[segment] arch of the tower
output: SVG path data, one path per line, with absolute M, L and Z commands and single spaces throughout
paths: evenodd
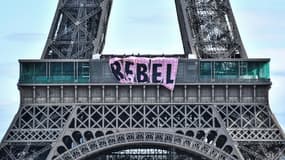
M 108 160 L 112 159 L 123 160 L 165 160 L 174 159 L 172 160 L 180 159 L 186 159 L 197 160 L 209 160 L 211 159 L 203 155 L 200 155 L 194 152 L 190 152 L 182 149 L 171 146 L 167 146 L 158 144 L 145 144 L 141 143 L 139 144 L 129 144 L 125 146 L 116 147 L 96 153 L 88 155 L 83 158 L 80 159 L 85 160 L 99 160 L 104 159 Z
M 144 160 L 150 157 L 165 160 L 172 156 L 182 159 L 213 159 L 218 160 L 226 159 L 230 160 L 239 159 L 233 147 L 227 144 L 227 139 L 224 139 L 223 147 L 214 140 L 214 137 L 211 141 L 211 136 L 207 135 L 208 140 L 198 138 L 180 134 L 178 133 L 168 133 L 156 131 L 136 131 L 116 133 L 110 133 L 106 135 L 95 133 L 98 137 L 95 138 L 96 135 L 91 134 L 91 132 L 86 132 L 83 136 L 78 130 L 69 135 L 62 137 L 62 145 L 59 145 L 56 149 L 60 156 L 54 157 L 55 160 L 68 159 L 96 160 L 101 158 L 104 159 L 125 159 L 138 157 L 136 158 Z M 219 136 L 219 138 L 223 138 L 223 136 Z

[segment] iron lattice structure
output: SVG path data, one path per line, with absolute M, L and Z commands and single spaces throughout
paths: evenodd
M 101 59 L 91 59 L 94 54 L 102 52 L 112 0 L 60 0 L 47 42 L 41 60 L 20 60 L 20 77 L 18 85 L 20 93 L 20 108 L 2 141 L 0 148 L 0 160 L 39 159 L 69 160 L 74 159 L 95 160 L 147 160 L 194 160 L 198 159 L 229 160 L 243 159 L 248 160 L 274 160 L 281 159 L 285 148 L 283 132 L 270 109 L 268 95 L 271 84 L 269 73 L 269 59 L 248 59 L 240 38 L 230 5 L 228 0 L 175 0 L 185 54 L 180 57 L 175 89 L 170 91 L 161 86 L 154 84 L 122 85 L 117 82 L 112 74 L 108 65 L 108 56 L 101 55 Z M 194 54 L 199 58 L 191 60 L 186 58 L 190 54 Z
M 105 43 L 105 39 L 107 26 L 112 0 L 61 0 L 58 5 L 54 20 L 48 38 L 45 48 L 42 55 L 42 59 L 91 59 L 93 54 L 102 52 Z
M 233 14 L 229 1 L 230 0 L 175 0 L 176 4 L 181 33 L 185 54 L 195 54 L 199 58 L 247 58 L 247 55 L 242 43 Z

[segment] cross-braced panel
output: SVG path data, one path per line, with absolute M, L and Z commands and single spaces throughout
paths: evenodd
M 104 45 L 108 19 L 112 0 L 59 0 L 58 6 L 54 20 L 42 57 L 44 59 L 91 59 L 94 53 L 101 53 Z
M 72 128 L 135 128 L 199 128 L 219 128 L 220 124 L 216 118 L 216 117 L 211 106 L 207 105 L 83 105 L 77 107 L 77 115 L 73 118 L 69 127 Z
M 72 106 L 48 106 L 28 105 L 26 106 L 22 106 L 19 111 L 18 116 L 13 125 L 12 123 L 12 127 L 7 136 L 4 140 L 4 142 L 24 142 L 29 141 L 27 142 L 38 141 L 54 141 L 57 137 L 62 129 L 63 129 L 72 109 Z
M 191 53 L 196 54 L 200 58 L 246 58 L 247 56 L 241 41 L 233 15 L 229 0 L 176 0 L 176 4 L 178 9 L 178 14 L 184 47 L 185 53 Z
M 228 130 L 230 135 L 236 140 L 283 140 L 282 132 L 273 118 L 268 105 L 254 104 L 246 104 L 232 105 L 217 105 L 217 108 Z

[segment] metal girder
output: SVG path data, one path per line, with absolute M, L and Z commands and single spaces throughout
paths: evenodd
M 12 154 L 10 150 L 9 150 L 5 147 L 3 147 L 3 149 L 7 154 L 9 157 L 10 158 L 13 160 L 17 160 L 15 156 Z
M 35 160 L 39 160 L 46 159 L 47 154 L 48 154 L 51 147 L 50 143 L 40 142 L 34 142 L 22 143 L 18 142 L 20 143 L 6 143 L 2 145 L 4 146 L 0 148 L 0 160 L 28 160 L 32 159 Z
M 156 85 L 119 85 L 113 81 L 106 83 L 107 78 L 96 69 L 106 65 L 106 61 L 95 67 L 89 72 L 97 71 L 95 76 L 104 79 L 100 82 L 80 84 L 76 82 L 69 84 L 60 83 L 54 84 L 49 83 L 29 84 L 19 83 L 21 98 L 20 108 L 1 144 L 0 153 L 0 160 L 33 159 L 76 159 L 85 157 L 104 150 L 110 150 L 116 147 L 122 149 L 126 146 L 138 145 L 142 144 L 150 146 L 154 145 L 176 147 L 190 153 L 196 153 L 210 159 L 226 159 L 273 160 L 281 158 L 285 151 L 284 134 L 271 111 L 268 102 L 268 91 L 270 87 L 270 80 L 260 83 L 255 80 L 244 83 L 240 81 L 233 82 L 214 81 L 210 79 L 203 81 L 193 81 L 177 83 L 174 91 L 170 92 Z M 247 58 L 234 19 L 229 0 L 176 0 L 177 10 L 186 58 L 190 54 L 196 54 L 198 58 Z M 91 59 L 94 53 L 101 53 L 103 48 L 106 29 L 112 0 L 60 0 L 46 45 L 41 59 Z M 183 74 L 190 74 L 188 70 Z M 191 73 L 197 76 L 198 72 Z M 213 60 L 211 63 L 216 64 Z
M 47 42 L 42 55 L 42 59 L 91 59 L 93 54 L 97 53 L 101 53 L 104 45 L 105 38 L 109 14 L 111 8 L 112 0 L 60 0 L 57 8 L 55 16 L 48 38 Z
M 49 151 L 51 149 L 51 145 L 47 145 L 47 146 L 37 151 L 32 154 L 27 158 L 25 159 L 34 159 L 38 157 L 42 154 Z
M 210 159 L 215 159 L 219 160 L 226 159 L 231 160 L 242 159 L 236 149 L 235 146 L 231 145 L 227 142 L 226 147 L 220 148 L 213 143 L 203 142 L 205 137 L 200 137 L 201 139 L 195 137 L 191 137 L 177 134 L 169 132 L 165 132 L 146 130 L 134 130 L 134 131 L 114 133 L 105 136 L 95 137 L 92 138 L 87 141 L 84 140 L 79 142 L 75 136 L 74 138 L 74 133 L 76 133 L 76 136 L 80 136 L 84 139 L 87 137 L 79 134 L 81 133 L 75 130 L 72 136 L 65 135 L 66 140 L 64 140 L 64 144 L 61 146 L 57 146 L 59 152 L 61 148 L 67 150 L 63 153 L 54 155 L 57 157 L 56 160 L 65 159 L 82 159 L 92 154 L 104 151 L 111 149 L 115 147 L 120 148 L 120 147 L 134 145 L 134 144 L 141 145 L 145 144 L 148 145 L 152 145 L 171 146 L 177 148 L 183 149 L 189 153 L 194 153 L 205 156 Z M 73 147 L 69 149 L 70 145 L 68 143 L 73 143 L 77 144 Z M 225 148 L 231 148 L 230 151 L 226 150 L 225 152 Z M 72 140 L 70 142 L 66 139 Z
M 214 58 L 218 59 L 225 58 L 247 58 L 247 55 L 242 43 L 234 18 L 232 10 L 230 5 L 229 0 L 175 0 L 176 4 L 178 17 L 184 49 L 186 58 L 189 54 L 193 54 L 200 58 Z
M 159 86 L 127 86 L 104 84 L 100 85 L 96 84 L 83 86 L 61 85 L 21 86 L 21 107 L 3 142 L 8 143 L 46 142 L 53 143 L 53 150 L 64 147 L 63 138 L 69 136 L 72 140 L 73 132 L 78 131 L 83 135 L 87 134 L 86 141 L 91 136 L 100 135 L 107 135 L 111 133 L 130 131 L 136 131 L 140 129 L 151 131 L 169 132 L 170 129 L 174 132 L 188 136 L 209 137 L 205 135 L 219 135 L 223 132 L 228 138 L 234 140 L 230 144 L 239 144 L 241 153 L 246 156 L 252 157 L 252 153 L 263 155 L 270 152 L 277 156 L 281 151 L 275 149 L 271 150 L 270 146 L 262 150 L 259 145 L 242 145 L 246 142 L 261 142 L 265 145 L 272 144 L 273 148 L 278 148 L 280 143 L 284 142 L 283 134 L 271 112 L 268 103 L 268 94 L 262 94 L 265 99 L 258 101 L 259 91 L 268 92 L 269 87 L 263 85 L 259 86 L 229 84 L 208 86 L 206 85 L 177 85 L 175 91 L 169 94 Z M 232 101 L 231 96 L 239 96 L 239 101 Z M 254 149 L 244 151 L 244 147 Z M 252 94 L 248 94 L 248 89 L 251 89 Z M 258 152 L 254 147 L 260 148 Z
M 229 0 L 176 0 L 176 5 L 180 28 L 185 54 L 186 58 L 190 54 L 194 54 L 199 58 L 247 58 L 246 52 L 243 46 L 233 15 Z M 61 0 L 59 3 L 49 36 L 42 57 L 44 59 L 91 59 L 93 54 L 98 53 L 100 54 L 103 49 L 109 15 L 111 8 L 110 8 L 112 1 L 110 0 L 94 0 L 90 1 L 84 0 Z
M 262 141 L 258 141 L 256 142 L 252 141 L 249 141 L 245 142 L 239 142 L 239 146 L 238 146 L 242 152 L 245 159 L 249 159 L 266 160 L 279 160 L 284 153 L 285 145 L 284 141 L 282 142 L 274 142 L 266 141 L 268 142 Z

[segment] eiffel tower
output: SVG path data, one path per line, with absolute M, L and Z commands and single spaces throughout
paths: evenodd
M 184 50 L 184 55 L 171 55 L 179 60 L 175 88 L 171 91 L 158 84 L 120 84 L 111 72 L 108 61 L 113 55 L 102 55 L 108 21 L 113 0 L 59 0 L 57 9 L 41 59 L 31 60 L 20 60 L 20 77 L 18 85 L 20 96 L 20 107 L 13 121 L 3 139 L 0 148 L 0 160 L 51 160 L 182 160 L 276 160 L 284 158 L 285 142 L 284 134 L 269 106 L 268 92 L 271 86 L 269 71 L 269 59 L 249 59 L 242 43 L 232 11 L 229 0 L 175 0 L 178 18 Z M 150 57 L 164 57 L 157 55 L 146 55 Z

